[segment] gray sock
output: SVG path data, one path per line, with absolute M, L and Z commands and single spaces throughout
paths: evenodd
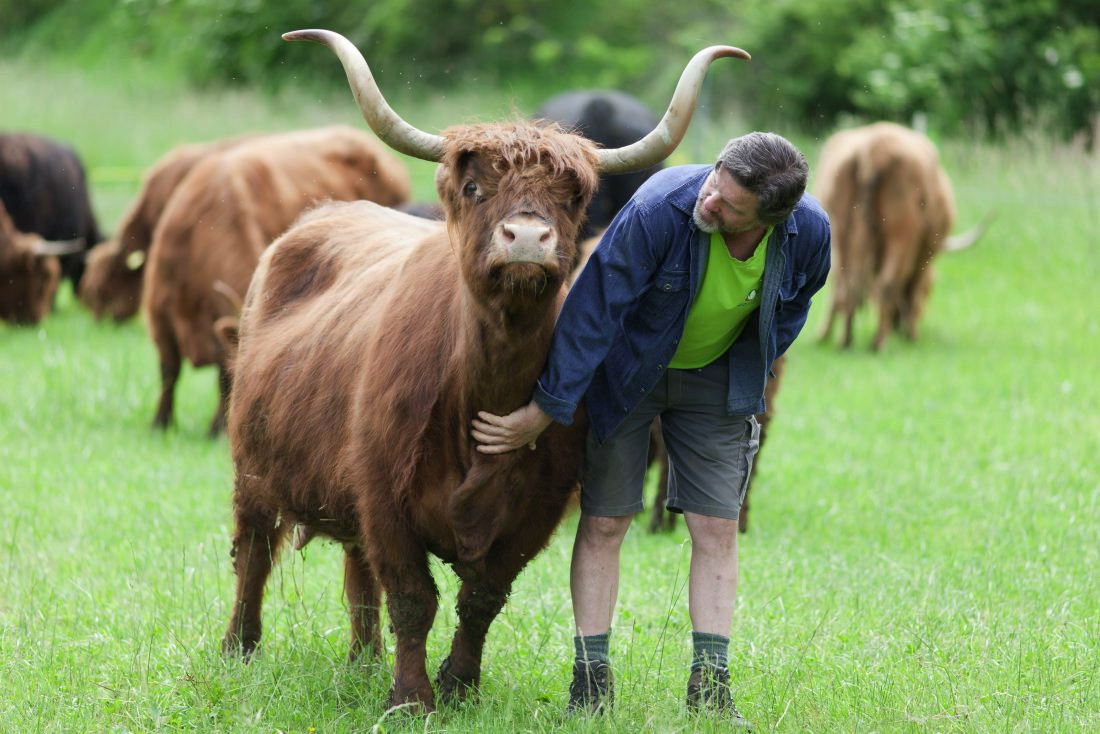
M 602 634 L 585 636 L 574 636 L 575 660 L 580 661 L 599 661 L 610 665 L 609 648 L 609 640 L 610 632 Z
M 708 665 L 723 668 L 728 668 L 728 650 L 730 638 L 725 636 L 711 633 L 705 633 L 692 631 L 693 656 L 691 666 L 692 670 Z

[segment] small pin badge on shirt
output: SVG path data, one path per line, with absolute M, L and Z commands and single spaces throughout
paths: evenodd
M 754 288 L 752 291 L 750 291 L 745 300 L 748 301 L 755 299 L 757 292 Z

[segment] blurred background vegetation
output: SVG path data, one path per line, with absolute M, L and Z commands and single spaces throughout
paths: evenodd
M 1100 5 L 1094 0 L 707 0 L 676 4 L 649 0 L 589 0 L 583 4 L 553 0 L 282 0 L 279 4 L 257 0 L 0 0 L 0 54 L 60 63 L 132 69 L 203 88 L 240 85 L 276 90 L 287 84 L 344 85 L 344 76 L 330 54 L 308 53 L 279 39 L 282 31 L 320 26 L 344 33 L 362 49 L 386 92 L 401 84 L 420 90 L 462 87 L 508 88 L 520 101 L 569 87 L 653 88 L 652 107 L 662 107 L 687 58 L 702 46 L 721 43 L 741 46 L 755 55 L 751 73 L 712 75 L 706 91 L 716 106 L 727 105 L 756 126 L 794 126 L 808 133 L 824 132 L 849 119 L 925 120 L 935 135 L 981 134 L 995 138 L 1038 126 L 1058 137 L 1094 147 L 1100 124 Z

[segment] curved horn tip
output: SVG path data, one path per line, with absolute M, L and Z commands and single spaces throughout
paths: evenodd
M 715 58 L 726 57 L 732 57 L 744 60 L 751 60 L 751 55 L 746 51 L 740 48 L 731 46 L 714 46 L 713 49 Z
M 333 32 L 321 29 L 302 29 L 283 33 L 281 37 L 285 41 L 311 41 L 320 43 L 324 43 L 327 37 L 333 35 Z

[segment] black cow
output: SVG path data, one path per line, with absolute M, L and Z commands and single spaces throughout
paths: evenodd
M 659 119 L 639 100 L 623 92 L 612 90 L 578 90 L 561 93 L 546 101 L 532 116 L 536 119 L 552 120 L 594 141 L 604 148 L 620 148 L 635 142 L 654 129 Z M 638 172 L 614 175 L 601 175 L 599 188 L 587 208 L 587 222 L 581 234 L 582 239 L 592 236 L 597 231 L 605 228 L 643 182 L 663 167 L 662 162 Z
M 0 133 L 0 200 L 7 211 L 15 228 L 21 232 L 37 234 L 46 240 L 57 241 L 82 240 L 84 247 L 76 252 L 60 257 L 62 276 L 71 279 L 75 291 L 83 274 L 86 251 L 103 239 L 93 212 L 88 191 L 84 166 L 73 148 L 66 144 L 40 135 L 28 133 Z

